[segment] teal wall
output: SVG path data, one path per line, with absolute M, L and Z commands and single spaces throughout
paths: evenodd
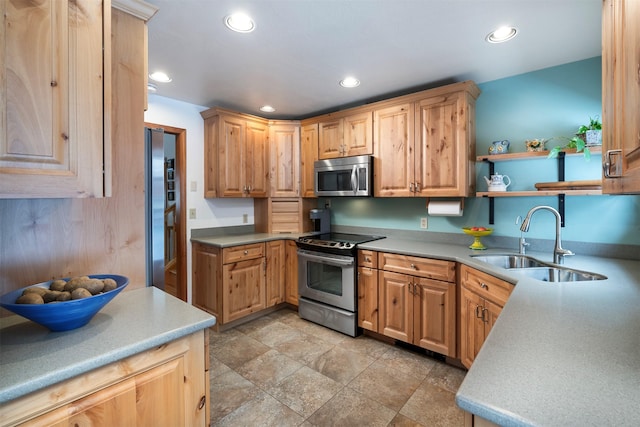
M 562 136 L 572 137 L 578 126 L 601 114 L 601 57 L 590 59 L 485 83 L 479 85 L 482 92 L 476 104 L 477 154 L 486 153 L 492 141 L 506 139 L 512 142 L 510 152 L 525 151 L 524 140 L 535 138 L 552 138 L 547 147 L 563 144 Z M 488 225 L 489 201 L 485 198 L 466 198 L 463 217 L 431 217 L 427 215 L 425 198 L 331 198 L 332 224 L 351 226 L 375 227 L 408 230 L 420 230 L 420 217 L 428 217 L 428 232 L 460 232 L 460 226 Z M 625 196 L 567 196 L 565 208 L 566 216 L 563 239 L 573 241 L 640 245 L 640 195 Z M 533 189 L 533 183 L 555 181 L 557 177 L 556 160 L 544 159 L 496 163 L 496 172 L 507 175 L 514 181 L 509 190 Z M 495 235 L 519 237 L 520 232 L 514 221 L 518 215 L 525 216 L 529 209 L 538 205 L 558 206 L 557 197 L 515 197 L 495 200 Z M 601 154 L 594 154 L 589 162 L 579 156 L 567 158 L 565 180 L 596 179 L 600 177 Z M 533 238 L 554 239 L 554 216 L 547 212 L 536 212 L 528 235 Z M 488 165 L 477 163 L 477 190 L 487 190 L 483 176 L 488 176 Z M 318 206 L 325 205 L 321 199 Z

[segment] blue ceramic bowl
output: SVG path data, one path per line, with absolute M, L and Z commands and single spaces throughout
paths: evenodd
M 127 277 L 118 275 L 92 275 L 88 277 L 100 279 L 110 278 L 116 281 L 117 286 L 115 289 L 86 298 L 61 302 L 44 304 L 15 304 L 16 300 L 27 287 L 10 292 L 0 297 L 0 306 L 19 315 L 48 328 L 52 331 L 65 331 L 75 329 L 86 325 L 94 315 L 126 287 L 129 281 Z M 29 286 L 40 286 L 48 289 L 52 281 L 48 281 Z

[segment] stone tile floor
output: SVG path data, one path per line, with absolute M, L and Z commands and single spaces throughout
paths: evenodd
M 218 426 L 454 426 L 463 426 L 463 412 L 454 404 L 455 393 L 464 378 L 465 371 L 424 355 L 364 336 L 355 339 L 299 318 L 297 312 L 286 308 L 221 333 L 210 331 L 211 385 L 211 426 Z

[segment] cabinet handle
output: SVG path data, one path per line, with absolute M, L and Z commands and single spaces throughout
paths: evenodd
M 605 178 L 619 178 L 622 176 L 620 172 L 620 159 L 618 159 L 618 162 L 613 162 L 612 159 L 613 156 L 622 156 L 622 149 L 616 149 L 614 150 L 607 150 L 605 157 L 605 161 L 603 164 L 603 170 Z M 611 170 L 614 165 L 616 170 L 614 174 L 611 173 Z
M 199 402 L 198 409 L 200 410 L 205 406 L 206 402 L 206 396 L 202 396 Z
M 371 258 L 367 257 L 365 257 L 365 261 L 367 262 L 371 262 Z
M 487 311 L 486 307 L 485 309 L 484 307 L 482 310 L 482 320 L 484 323 L 488 323 L 488 317 L 484 315 Z
M 243 254 L 244 252 L 244 255 L 248 255 L 249 251 L 248 253 L 248 250 L 244 250 Z
M 413 294 L 413 290 L 412 289 L 413 283 L 409 282 L 408 285 L 408 287 L 409 293 Z
M 421 183 L 416 181 L 415 186 L 414 192 L 418 193 L 422 191 L 420 189 L 421 187 Z
M 488 285 L 487 284 L 483 282 L 483 283 L 480 284 L 480 287 L 483 289 L 488 289 Z
M 477 305 L 475 309 L 475 312 L 476 318 L 482 318 L 482 314 L 481 310 L 483 309 L 481 306 Z
M 414 265 L 416 264 L 411 263 L 410 266 L 411 269 L 415 270 L 418 268 Z

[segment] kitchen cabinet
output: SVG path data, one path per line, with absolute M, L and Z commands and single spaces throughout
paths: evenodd
M 449 356 L 455 357 L 456 351 L 455 341 L 456 331 L 455 303 L 456 299 L 455 270 L 455 262 L 379 252 L 378 257 L 379 311 L 378 333 L 403 341 Z
M 109 1 L 95 0 L 45 0 L 37 2 L 26 0 L 0 1 L 0 15 L 4 18 L 0 28 L 0 85 L 3 91 L 0 100 L 0 198 L 74 198 L 111 196 L 111 131 L 110 122 L 111 96 L 111 6 Z
M 260 243 L 221 248 L 199 243 L 193 243 L 193 278 L 192 282 L 193 290 L 193 305 L 206 311 L 216 316 L 218 320 L 218 325 L 226 324 L 266 308 L 266 274 L 265 243 Z
M 358 326 L 371 331 L 378 332 L 378 306 L 379 302 L 378 293 L 378 280 L 377 257 L 377 252 L 368 250 L 358 250 L 358 274 L 357 278 L 358 294 L 358 304 L 357 308 L 358 318 Z
M 318 155 L 319 159 L 325 159 L 348 156 L 365 155 L 372 154 L 373 150 L 372 143 L 373 117 L 371 111 L 360 111 L 356 110 L 345 116 L 338 114 L 334 114 L 328 115 L 319 122 L 318 127 L 319 138 L 318 141 Z
M 218 108 L 213 108 L 200 113 L 205 120 L 205 197 L 215 194 L 216 197 L 267 197 L 269 168 L 268 135 L 269 131 L 266 120 L 256 117 L 229 111 Z
M 272 198 L 254 199 L 254 206 L 255 228 L 256 232 L 276 233 L 297 233 L 311 231 L 313 224 L 309 218 L 309 211 L 317 207 L 317 202 L 313 199 L 298 198 Z
M 304 121 L 301 127 L 301 155 L 300 159 L 301 171 L 301 185 L 300 192 L 302 197 L 309 198 L 315 197 L 315 186 L 314 163 L 318 158 L 318 123 L 304 124 Z
M 640 101 L 640 80 L 639 76 L 640 64 L 640 29 L 637 24 L 640 20 L 640 3 L 636 0 L 605 0 L 603 4 L 602 21 L 602 38 L 603 50 L 602 54 L 603 118 L 602 122 L 603 134 L 603 192 L 609 194 L 621 194 L 640 193 L 640 117 L 637 112 Z
M 461 288 L 460 301 L 460 355 L 462 364 L 469 369 L 493 326 L 513 289 L 513 285 L 480 271 L 471 268 L 465 265 L 460 266 L 460 284 Z
M 285 260 L 286 256 L 285 251 L 285 240 L 277 240 L 271 241 L 265 243 L 266 247 L 266 307 L 272 307 L 285 301 L 285 283 L 286 279 L 285 274 Z
M 479 90 L 473 82 L 467 81 L 396 98 L 387 103 L 382 103 L 374 111 L 374 192 L 376 197 L 466 197 L 475 191 L 475 100 L 479 95 Z
M 300 196 L 300 123 L 293 121 L 271 121 L 269 124 L 269 131 L 270 171 L 269 175 L 270 189 L 269 195 L 272 197 L 295 197 Z
M 298 265 L 297 246 L 294 240 L 286 240 L 285 245 L 285 301 L 290 304 L 298 306 Z
M 3 425 L 39 426 L 98 425 L 118 425 L 137 426 L 160 425 L 207 426 L 209 422 L 209 370 L 208 330 L 200 331 L 48 387 L 12 401 L 3 405 Z

